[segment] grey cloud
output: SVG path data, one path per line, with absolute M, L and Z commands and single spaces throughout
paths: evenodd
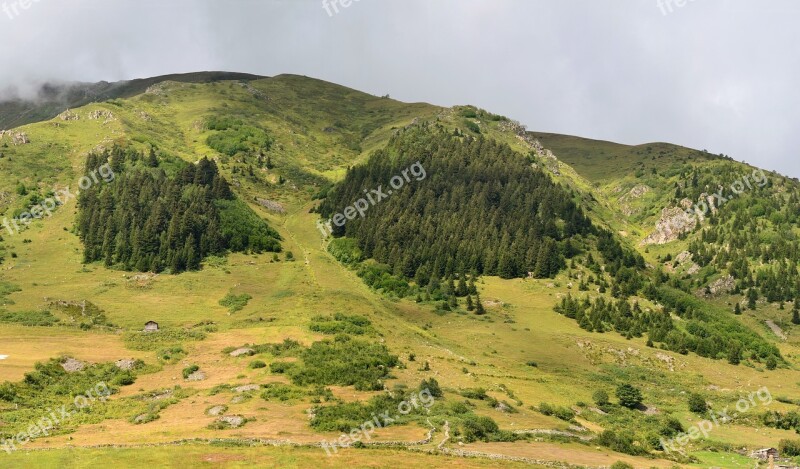
M 800 161 L 793 155 L 799 143 L 800 101 L 796 85 L 800 74 L 800 31 L 794 24 L 800 5 L 790 0 L 755 2 L 747 0 L 689 0 L 681 7 L 671 0 L 672 12 L 664 15 L 657 0 L 359 0 L 330 17 L 319 0 L 158 1 L 38 0 L 12 19 L 1 8 L 14 0 L 0 0 L 0 91 L 14 86 L 22 93 L 47 80 L 107 81 L 199 70 L 227 70 L 263 74 L 298 73 L 405 100 L 447 105 L 471 103 L 517 119 L 535 129 L 631 143 L 666 141 L 711 151 L 800 177 Z

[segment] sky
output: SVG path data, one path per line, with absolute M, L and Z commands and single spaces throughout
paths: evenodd
M 800 1 L 788 0 L 334 0 L 67 0 L 0 0 L 0 90 L 26 93 L 44 81 L 110 81 L 205 70 L 237 71 L 272 76 L 284 73 L 302 74 L 408 102 L 422 101 L 444 106 L 469 103 L 522 122 L 531 130 L 569 134 L 630 144 L 664 141 L 712 152 L 800 178 L 800 86 L 800 29 L 795 24 L 800 14 Z

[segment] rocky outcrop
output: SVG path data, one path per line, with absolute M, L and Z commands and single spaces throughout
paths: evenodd
M 285 208 L 278 202 L 270 200 L 260 198 L 256 198 L 257 203 L 265 208 L 271 212 L 279 214 L 285 214 L 286 212 Z
M 249 385 L 244 385 L 237 387 L 232 390 L 237 393 L 241 393 L 253 391 L 256 391 L 260 389 L 260 386 L 256 384 L 247 384 Z
M 116 120 L 112 112 L 105 110 L 95 110 L 90 112 L 87 116 L 89 120 L 103 120 L 106 122 L 108 122 Z
M 735 281 L 734 276 L 728 275 L 718 279 L 715 281 L 709 284 L 707 288 L 702 289 L 698 292 L 698 296 L 705 297 L 711 297 L 729 293 L 735 289 Z
M 634 209 L 630 204 L 631 201 L 639 199 L 652 190 L 649 186 L 642 184 L 637 184 L 626 194 L 620 197 L 618 200 L 620 204 L 622 213 L 629 217 L 640 211 L 641 210 Z
M 207 410 L 207 415 L 212 416 L 219 416 L 226 412 L 228 408 L 224 405 L 217 405 Z
M 7 137 L 11 140 L 12 144 L 16 146 L 30 143 L 28 136 L 25 132 L 10 130 L 6 131 L 0 130 L 0 139 Z
M 65 121 L 76 121 L 80 119 L 79 114 L 75 113 L 68 109 L 57 116 L 60 120 Z
M 122 359 L 115 362 L 115 366 L 120 369 L 123 370 L 131 370 L 135 368 L 136 364 L 136 360 L 132 359 Z
M 61 365 L 64 370 L 69 373 L 79 372 L 85 369 L 86 363 L 80 361 L 76 359 L 69 357 L 64 360 Z
M 668 243 L 677 240 L 681 234 L 690 232 L 695 229 L 698 223 L 698 217 L 690 215 L 687 213 L 685 208 L 676 207 L 664 208 L 659 219 L 656 223 L 655 231 L 645 238 L 640 245 L 648 245 L 655 244 L 659 245 Z
M 220 417 L 218 421 L 221 423 L 229 425 L 232 428 L 238 428 L 242 426 L 245 422 L 245 418 L 241 416 L 237 415 L 226 416 Z
M 251 356 L 255 354 L 255 350 L 251 348 L 247 347 L 244 347 L 236 349 L 228 354 L 232 357 L 247 356 Z
M 556 175 L 561 175 L 559 167 L 560 163 L 554 154 L 548 149 L 544 148 L 540 142 L 528 133 L 525 126 L 516 121 L 510 120 L 500 122 L 499 127 L 501 131 L 515 134 L 517 139 L 524 143 L 541 159 L 547 169 Z M 538 167 L 535 163 L 533 167 Z
M 196 382 L 197 381 L 202 381 L 206 379 L 206 375 L 203 371 L 199 370 L 190 374 L 186 379 L 188 381 Z

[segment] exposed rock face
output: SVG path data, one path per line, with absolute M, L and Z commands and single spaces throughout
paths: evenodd
M 112 112 L 105 110 L 93 110 L 88 115 L 88 119 L 93 120 L 98 120 L 102 119 L 106 122 L 116 120 Z
M 206 375 L 203 371 L 199 370 L 191 374 L 185 379 L 188 381 L 202 381 L 206 379 Z
M 733 276 L 727 274 L 727 276 L 720 278 L 708 285 L 708 290 L 702 288 L 698 293 L 698 295 L 704 297 L 715 296 L 728 293 L 735 289 L 735 280 Z M 710 290 L 710 296 L 708 293 Z
M 206 413 L 210 416 L 218 416 L 222 414 L 227 410 L 227 406 L 223 405 L 219 405 L 211 408 Z
M 255 353 L 254 349 L 247 347 L 243 347 L 233 351 L 229 354 L 231 357 L 248 356 L 254 355 Z
M 3 139 L 5 137 L 10 137 L 12 144 L 16 146 L 30 143 L 30 140 L 25 132 L 9 130 L 5 131 L 0 130 L 0 139 Z
M 628 196 L 631 198 L 636 199 L 641 198 L 645 194 L 651 191 L 651 189 L 649 186 L 642 184 L 638 184 L 630 190 Z
M 513 410 L 505 403 L 501 402 L 500 401 L 495 408 L 495 410 L 505 413 L 509 413 Z
M 224 416 L 219 418 L 218 421 L 228 425 L 232 428 L 237 428 L 242 426 L 245 422 L 244 417 L 236 415 L 230 416 Z
M 693 256 L 689 251 L 684 251 L 680 253 L 675 257 L 675 261 L 679 263 L 679 264 L 683 264 L 687 262 L 692 260 Z
M 656 224 L 655 231 L 642 241 L 640 245 L 665 244 L 677 240 L 681 234 L 694 230 L 698 222 L 698 217 L 687 214 L 685 209 L 678 207 L 664 208 L 660 218 Z
M 255 391 L 260 389 L 260 386 L 256 384 L 248 384 L 250 385 L 245 385 L 234 388 L 234 392 L 238 393 L 242 393 L 251 391 Z
M 70 357 L 64 360 L 61 364 L 62 367 L 65 371 L 70 373 L 82 371 L 86 366 L 86 364 L 76 359 Z
M 628 204 L 632 201 L 640 198 L 652 190 L 649 186 L 642 184 L 637 184 L 626 194 L 620 197 L 618 200 L 621 206 L 622 213 L 626 216 L 631 216 L 640 211 L 641 210 L 636 210 Z
M 76 121 L 80 119 L 79 114 L 75 113 L 68 109 L 68 110 L 65 111 L 58 115 L 58 118 L 63 121 Z
M 135 367 L 136 363 L 136 361 L 132 359 L 122 359 L 115 362 L 115 366 L 120 369 L 123 370 L 131 370 Z
M 285 208 L 278 202 L 260 198 L 255 199 L 260 205 L 264 207 L 268 210 L 274 213 L 281 214 L 285 214 L 286 212 Z
M 560 175 L 559 162 L 555 155 L 548 149 L 544 148 L 540 142 L 528 133 L 525 126 L 516 121 L 508 120 L 500 123 L 499 127 L 502 131 L 514 133 L 518 139 L 526 144 L 544 162 L 544 166 L 556 175 Z

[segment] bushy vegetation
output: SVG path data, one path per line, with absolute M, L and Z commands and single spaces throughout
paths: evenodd
M 358 402 L 338 403 L 333 405 L 317 406 L 311 410 L 314 416 L 310 422 L 311 426 L 317 431 L 330 432 L 344 432 L 348 433 L 354 428 L 358 428 L 366 422 L 371 422 L 376 416 L 380 416 L 386 411 L 391 418 L 399 417 L 395 422 L 388 422 L 389 425 L 407 423 L 417 417 L 424 415 L 424 408 L 415 409 L 408 415 L 399 415 L 397 410 L 400 403 L 406 399 L 406 394 L 399 392 L 393 395 L 383 394 L 372 397 L 365 403 Z
M 0 385 L 0 403 L 7 403 L 0 417 L 0 438 L 12 438 L 18 431 L 26 431 L 29 425 L 46 415 L 44 409 L 58 409 L 62 404 L 68 406 L 67 410 L 75 410 L 75 396 L 86 396 L 88 391 L 95 400 L 69 420 L 60 422 L 56 427 L 55 433 L 63 426 L 70 427 L 86 421 L 101 422 L 107 414 L 101 409 L 106 405 L 101 402 L 108 394 L 118 392 L 119 386 L 128 385 L 135 380 L 136 367 L 133 371 L 123 370 L 111 363 L 92 365 L 86 365 L 82 371 L 67 372 L 62 366 L 63 359 L 57 358 L 44 363 L 36 363 L 33 371 L 27 373 L 21 382 L 5 382 Z
M 385 345 L 352 338 L 346 335 L 338 335 L 332 340 L 316 342 L 299 354 L 303 365 L 290 369 L 288 373 L 293 382 L 298 385 L 328 385 L 353 386 L 360 390 L 378 390 L 383 389 L 382 380 L 387 377 L 389 370 L 398 364 L 398 357 L 390 354 Z
M 785 457 L 793 457 L 800 456 L 800 440 L 795 440 L 781 439 L 779 443 L 778 448 L 779 454 Z
M 276 401 L 283 402 L 292 400 L 301 399 L 308 396 L 308 393 L 302 389 L 297 387 L 280 383 L 270 383 L 265 385 L 264 386 L 264 390 L 261 395 L 262 398 L 268 401 Z
M 212 116 L 206 120 L 206 129 L 214 131 L 207 139 L 207 145 L 217 151 L 225 155 L 234 156 L 239 153 L 262 153 L 270 150 L 273 141 L 263 129 L 250 125 L 246 125 L 242 120 L 227 116 Z
M 248 368 L 253 369 L 257 369 L 266 368 L 267 366 L 265 362 L 260 360 L 254 360 L 248 364 Z
M 547 416 L 554 416 L 559 419 L 566 421 L 573 421 L 575 415 L 575 411 L 568 407 L 556 406 L 552 405 L 548 403 L 541 403 L 538 408 L 539 412 Z
M 252 296 L 246 293 L 241 294 L 237 295 L 231 292 L 229 292 L 223 299 L 219 301 L 219 304 L 224 307 L 228 308 L 230 313 L 234 313 L 239 311 L 243 309 L 248 303 Z
M 59 323 L 60 320 L 47 310 L 25 311 L 14 312 L 2 311 L 0 309 L 0 322 L 15 323 L 21 324 L 25 326 L 53 326 Z
M 200 370 L 199 366 L 197 365 L 191 365 L 183 369 L 182 374 L 184 379 L 188 379 L 191 375 Z
M 172 329 L 167 329 L 154 332 L 146 332 L 142 331 L 134 332 L 126 332 L 123 337 L 126 347 L 134 350 L 149 351 L 154 351 L 169 348 L 179 347 L 183 342 L 190 341 L 197 341 L 205 339 L 206 335 L 204 332 L 196 330 Z
M 314 332 L 322 333 L 328 335 L 334 335 L 343 333 L 353 335 L 362 335 L 374 333 L 374 329 L 371 327 L 371 323 L 366 317 L 355 315 L 348 315 L 341 313 L 337 313 L 332 316 L 317 316 L 312 319 L 309 329 Z
M 698 414 L 702 415 L 706 413 L 708 409 L 708 405 L 704 397 L 699 394 L 695 393 L 691 393 L 688 398 L 687 402 L 689 411 Z
M 107 267 L 115 266 L 127 270 L 159 272 L 167 270 L 173 273 L 199 269 L 203 258 L 212 255 L 221 255 L 229 251 L 280 251 L 280 236 L 262 220 L 254 223 L 252 219 L 256 215 L 244 216 L 249 209 L 237 200 L 214 162 L 204 158 L 196 165 L 179 162 L 174 176 L 170 178 L 162 168 L 149 168 L 147 156 L 115 146 L 111 153 L 89 154 L 85 168 L 89 174 L 110 160 L 116 177 L 112 182 L 96 184 L 80 193 L 77 231 L 84 244 L 84 262 L 103 261 Z
M 643 400 L 641 390 L 629 384 L 622 384 L 616 388 L 616 396 L 621 406 L 634 409 L 640 406 Z

